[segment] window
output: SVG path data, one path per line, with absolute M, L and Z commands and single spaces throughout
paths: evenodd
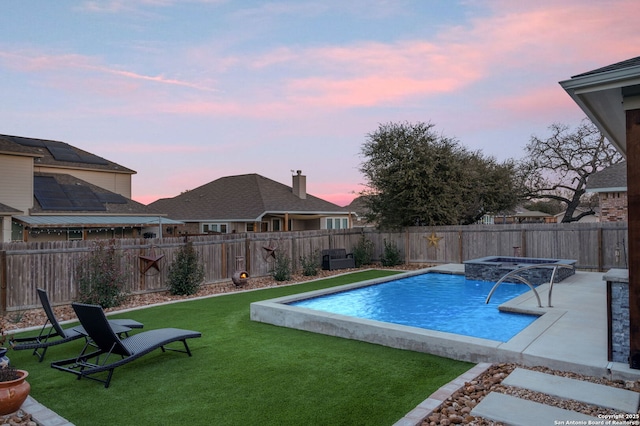
M 82 229 L 72 228 L 71 228 L 67 230 L 68 239 L 69 241 L 76 240 L 82 240 L 83 238 L 83 234 Z
M 228 231 L 228 224 L 224 223 L 206 223 L 202 224 L 202 232 L 205 233 L 227 233 Z
M 348 229 L 349 225 L 348 218 L 326 218 L 326 229 Z
M 255 230 L 255 224 L 253 223 L 247 223 L 246 226 L 246 232 L 254 232 Z
M 272 219 L 272 231 L 281 231 L 281 219 Z

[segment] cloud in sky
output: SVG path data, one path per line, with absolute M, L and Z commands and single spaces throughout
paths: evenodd
M 1 114 L 7 119 L 0 133 L 62 140 L 136 170 L 133 197 L 145 203 L 168 197 L 226 175 L 256 172 L 290 185 L 290 169 L 302 169 L 308 177 L 308 192 L 343 205 L 361 188 L 359 149 L 368 133 L 375 131 L 379 123 L 394 121 L 431 121 L 446 135 L 456 137 L 465 145 L 501 159 L 520 156 L 531 134 L 543 134 L 551 122 L 577 123 L 583 115 L 556 83 L 573 75 L 635 56 L 640 34 L 630 18 L 637 10 L 636 0 L 614 0 L 607 2 L 562 1 L 513 2 L 504 0 L 448 2 L 397 1 L 312 2 L 116 0 L 101 2 L 88 1 L 71 8 L 63 2 L 46 5 L 37 17 L 29 7 L 15 3 L 0 30 L 0 88 L 5 95 Z

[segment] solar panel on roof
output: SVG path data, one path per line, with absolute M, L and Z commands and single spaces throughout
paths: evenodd
M 49 176 L 34 176 L 34 195 L 36 199 L 44 210 L 70 210 L 73 206 L 68 197 L 54 178 Z
M 99 157 L 89 153 L 78 152 L 71 146 L 65 143 L 53 141 L 45 141 L 45 145 L 55 160 L 62 161 L 77 162 L 89 164 L 108 165 L 107 161 Z
M 82 185 L 61 185 L 63 190 L 67 195 L 73 206 L 77 210 L 100 211 L 105 211 L 106 208 L 93 191 L 89 187 Z
M 65 211 L 106 211 L 106 206 L 100 201 L 95 193 L 88 186 L 82 185 L 60 185 L 54 177 L 50 176 L 34 176 L 34 196 L 44 210 Z
M 28 138 L 12 136 L 7 135 L 3 135 L 3 137 L 21 145 L 25 146 L 36 147 L 44 147 L 45 145 L 43 140 L 37 139 Z
M 47 148 L 54 158 L 59 161 L 80 162 L 80 156 L 74 151 L 70 147 L 66 146 L 47 144 L 46 148 Z
M 23 146 L 36 147 L 45 147 L 57 161 L 77 162 L 87 164 L 106 165 L 110 164 L 102 158 L 92 154 L 79 152 L 70 145 L 62 142 L 47 140 L 35 139 L 13 136 L 3 135 L 1 136 Z

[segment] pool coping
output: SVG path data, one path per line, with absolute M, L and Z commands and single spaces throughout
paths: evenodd
M 286 305 L 284 303 L 355 287 L 369 285 L 427 272 L 464 274 L 464 266 L 460 264 L 448 264 L 337 287 L 251 303 L 250 316 L 252 320 L 269 324 L 373 343 L 390 347 L 421 352 L 474 363 L 515 363 L 527 366 L 543 365 L 550 368 L 595 376 L 605 376 L 619 378 L 638 378 L 638 372 L 618 363 L 612 363 L 607 360 L 606 347 L 606 303 L 605 286 L 602 273 L 579 272 L 553 288 L 553 307 L 539 307 L 531 290 L 500 306 L 502 310 L 541 315 L 538 319 L 507 342 L 502 342 L 370 320 L 361 319 Z M 536 287 L 544 305 L 548 303 L 548 283 Z
M 547 308 L 525 307 L 519 306 L 533 296 L 527 292 L 500 306 L 501 310 L 540 315 L 534 322 L 508 341 L 504 342 L 366 319 L 358 318 L 289 305 L 288 303 L 310 298 L 390 281 L 431 272 L 442 272 L 442 269 L 426 268 L 387 277 L 383 277 L 335 287 L 291 295 L 252 303 L 250 309 L 251 320 L 291 328 L 368 342 L 396 348 L 428 353 L 449 358 L 476 363 L 489 362 L 518 362 L 520 358 L 519 354 L 526 349 L 530 341 L 534 340 L 565 314 L 563 310 L 551 311 Z M 449 271 L 453 274 L 459 274 L 459 271 Z M 503 354 L 496 359 L 496 353 Z

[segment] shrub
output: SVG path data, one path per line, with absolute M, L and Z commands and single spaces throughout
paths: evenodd
M 392 266 L 401 265 L 402 261 L 399 249 L 395 243 L 388 243 L 385 238 L 384 243 L 384 251 L 381 257 L 381 262 L 383 266 Z
M 275 252 L 275 259 L 273 267 L 271 271 L 271 276 L 277 281 L 286 281 L 291 279 L 291 263 L 290 259 L 287 255 L 277 250 Z
M 318 270 L 320 266 L 320 257 L 319 252 L 320 251 L 316 250 L 307 256 L 302 256 L 300 259 L 302 267 L 303 275 L 306 276 L 314 276 L 318 274 Z
M 204 267 L 201 263 L 191 241 L 186 241 L 185 245 L 179 248 L 173 261 L 169 267 L 168 280 L 169 278 L 169 290 L 172 295 L 191 295 L 197 293 L 204 279 L 205 274 Z
M 117 251 L 115 240 L 101 240 L 94 243 L 93 249 L 79 263 L 76 271 L 79 287 L 79 301 L 83 303 L 97 304 L 105 308 L 119 306 L 128 296 L 125 285 L 126 275 L 121 269 L 122 254 Z
M 364 265 L 368 265 L 372 263 L 374 248 L 373 242 L 362 235 L 360 240 L 355 248 L 352 250 L 355 262 L 355 266 L 358 268 Z

